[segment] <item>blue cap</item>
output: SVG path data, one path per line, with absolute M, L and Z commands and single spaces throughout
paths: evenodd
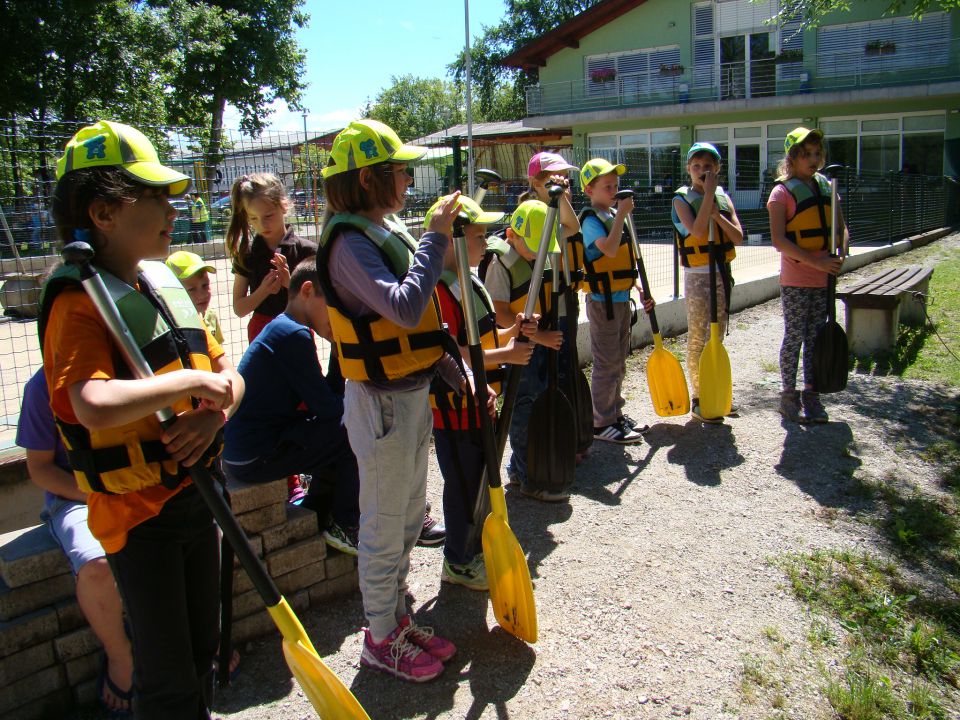
M 706 152 L 714 156 L 718 163 L 722 161 L 721 154 L 714 145 L 704 142 L 697 142 L 689 150 L 686 156 L 686 162 L 689 163 L 693 156 L 702 152 Z

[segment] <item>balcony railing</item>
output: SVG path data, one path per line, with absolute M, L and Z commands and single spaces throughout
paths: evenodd
M 687 67 L 667 67 L 644 73 L 621 73 L 606 81 L 584 79 L 530 86 L 526 90 L 527 115 L 532 116 L 582 112 L 642 106 L 678 104 L 811 93 L 821 93 L 855 89 L 935 83 L 960 80 L 960 40 L 929 43 L 899 43 L 878 48 L 866 46 L 833 53 L 823 53 L 807 60 L 783 63 L 772 57 L 754 60 Z

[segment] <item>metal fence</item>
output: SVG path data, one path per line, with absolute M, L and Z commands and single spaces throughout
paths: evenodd
M 56 158 L 79 123 L 43 124 L 0 120 L 0 292 L 6 315 L 0 319 L 0 427 L 15 425 L 22 386 L 40 364 L 35 320 L 30 319 L 41 277 L 57 261 L 55 235 L 49 211 Z M 254 172 L 271 171 L 283 180 L 293 205 L 288 220 L 301 236 L 316 238 L 324 206 L 320 176 L 334 132 L 268 132 L 255 139 L 234 131 L 225 132 L 222 151 L 211 159 L 202 152 L 204 130 L 181 128 L 146 128 L 164 161 L 192 176 L 211 213 L 204 244 L 190 244 L 190 210 L 180 200 L 174 234 L 175 249 L 191 249 L 217 265 L 212 304 L 220 318 L 229 355 L 236 363 L 246 347 L 246 322 L 232 311 L 230 266 L 223 249 L 223 234 L 230 216 L 229 189 L 235 178 Z M 958 188 L 947 178 L 897 174 L 877 175 L 840 173 L 840 188 L 853 242 L 884 243 L 953 222 Z M 635 219 L 652 285 L 663 295 L 678 295 L 680 271 L 674 253 L 670 208 L 673 189 L 684 181 L 678 146 L 625 152 L 614 159 L 629 166 L 620 186 L 636 189 Z M 416 236 L 421 232 L 423 216 L 436 197 L 462 182 L 465 158 L 456 159 L 452 143 L 430 148 L 424 160 L 415 166 L 415 185 L 410 189 L 402 216 Z M 484 143 L 475 143 L 476 166 L 496 169 L 503 179 L 490 187 L 483 205 L 510 213 L 528 186 L 526 174 L 528 159 L 543 147 L 526 143 Z M 769 247 L 769 227 L 763 203 L 772 186 L 773 173 L 739 163 L 737 178 L 764 178 L 743 192 L 740 214 L 747 246 L 734 264 L 734 273 L 774 262 L 775 254 Z M 588 159 L 584 151 L 564 147 L 558 150 L 577 167 Z M 574 206 L 580 208 L 588 201 L 575 181 Z

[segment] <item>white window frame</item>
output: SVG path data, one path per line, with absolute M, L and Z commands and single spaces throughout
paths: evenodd
M 914 111 L 912 112 L 876 114 L 872 115 L 850 115 L 823 117 L 818 119 L 818 126 L 825 122 L 850 121 L 857 121 L 857 135 L 829 135 L 828 139 L 834 137 L 846 138 L 855 137 L 857 141 L 856 146 L 856 173 L 861 172 L 861 146 L 860 139 L 865 136 L 891 135 L 895 134 L 899 136 L 898 151 L 898 167 L 903 168 L 903 135 L 929 134 L 937 132 L 937 130 L 903 130 L 903 119 L 909 117 L 932 116 L 942 116 L 944 120 L 944 128 L 940 130 L 946 140 L 946 128 L 947 124 L 946 111 Z M 863 131 L 863 122 L 877 120 L 893 120 L 896 119 L 898 124 L 897 130 L 877 131 Z

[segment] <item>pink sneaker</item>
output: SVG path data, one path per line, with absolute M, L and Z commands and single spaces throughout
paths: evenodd
M 433 628 L 416 625 L 410 615 L 405 615 L 398 627 L 402 630 L 407 630 L 410 641 L 440 661 L 445 662 L 451 659 L 457 652 L 456 646 L 450 641 L 435 635 Z
M 414 682 L 423 682 L 431 680 L 443 672 L 442 662 L 412 642 L 410 635 L 412 627 L 408 625 L 404 627 L 398 626 L 382 643 L 374 644 L 369 628 L 364 629 L 364 642 L 360 662 L 367 667 L 378 669 L 402 679 Z

